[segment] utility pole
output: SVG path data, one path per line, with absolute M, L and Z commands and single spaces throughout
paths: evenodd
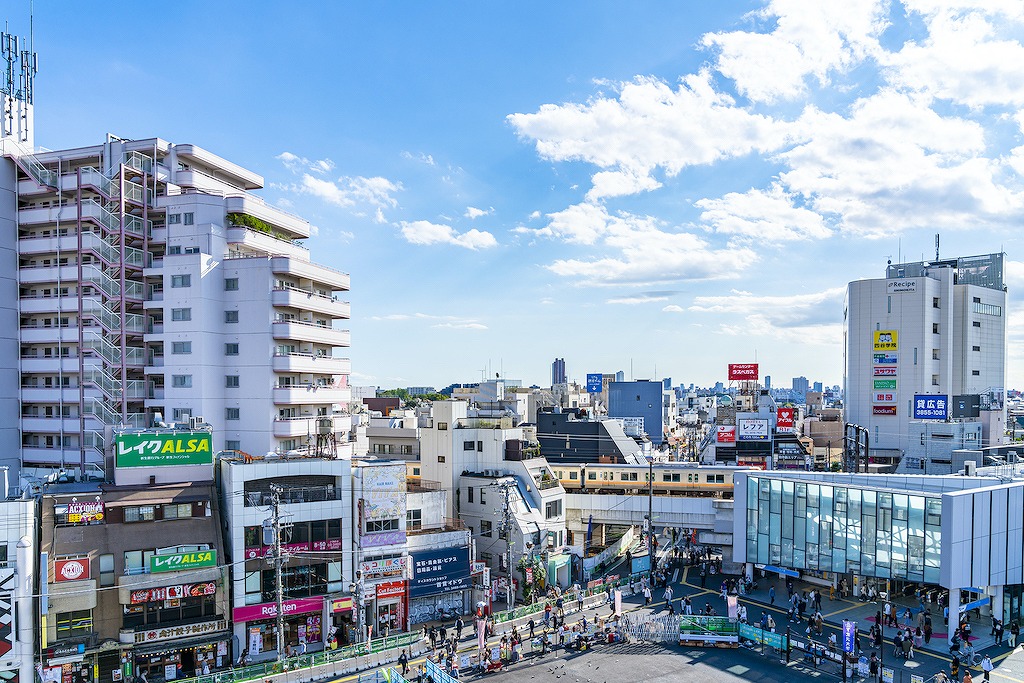
M 508 570 L 508 579 L 506 589 L 508 610 L 512 610 L 514 605 L 514 593 L 512 575 L 513 548 L 511 519 L 512 515 L 511 508 L 511 495 L 512 483 L 507 481 L 498 484 L 502 490 L 504 498 L 504 505 L 502 527 L 502 533 L 505 539 L 507 547 L 506 552 L 507 556 L 506 559 Z
M 649 461 L 649 472 L 648 483 L 649 497 L 648 515 L 647 519 L 648 523 L 648 550 L 650 562 L 649 563 L 649 579 L 653 580 L 654 567 L 656 560 L 656 555 L 654 545 L 653 503 L 653 457 Z
M 282 528 L 280 510 L 280 496 L 282 489 L 278 484 L 270 484 L 271 494 L 272 517 L 264 521 L 263 529 L 264 539 L 264 544 L 273 546 L 272 554 L 268 561 L 274 564 L 275 572 L 276 618 L 276 631 L 277 661 L 282 660 L 284 653 L 284 633 L 283 564 L 285 560 L 282 551 Z

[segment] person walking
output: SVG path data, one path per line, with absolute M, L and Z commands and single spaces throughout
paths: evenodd
M 1015 620 L 1011 622 L 1009 630 L 1010 632 L 1009 645 L 1011 648 L 1015 648 L 1017 643 L 1017 639 L 1019 635 L 1020 631 L 1020 627 L 1017 621 Z
M 1003 623 L 1001 621 L 997 621 L 994 629 L 995 631 L 995 644 L 1001 647 L 1004 636 L 1004 631 L 1005 631 Z
M 972 677 L 969 669 L 966 669 L 964 675 L 963 680 L 962 678 L 963 683 L 973 683 L 973 677 Z
M 770 586 L 768 594 L 769 596 L 770 605 L 774 605 L 776 595 L 774 586 Z
M 990 673 L 995 668 L 988 654 L 986 654 L 982 660 L 981 665 L 983 672 L 983 678 L 986 682 L 990 680 Z
M 408 657 L 407 653 L 404 648 L 399 655 L 398 662 L 402 669 L 402 673 L 403 677 L 407 675 L 408 671 Z
M 651 604 L 652 600 L 652 595 L 651 588 L 648 586 L 644 588 L 643 596 L 644 594 L 644 605 L 645 607 Z
M 671 586 L 665 587 L 664 595 L 664 599 L 666 603 L 669 615 L 674 615 L 673 592 Z
M 456 641 L 461 640 L 461 637 L 464 626 L 464 621 L 460 615 L 455 622 L 455 631 Z

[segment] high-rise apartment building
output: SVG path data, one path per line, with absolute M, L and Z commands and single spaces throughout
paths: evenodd
M 846 421 L 866 427 L 875 462 L 894 462 L 928 440 L 952 439 L 964 429 L 955 425 L 945 430 L 933 428 L 940 423 L 981 423 L 981 443 L 963 443 L 956 447 L 974 448 L 1002 443 L 1005 427 L 1006 292 L 1003 279 L 1003 254 L 988 255 L 889 265 L 884 278 L 849 283 L 844 317 Z
M 564 358 L 556 358 L 552 364 L 551 378 L 552 386 L 567 383 L 567 378 Z
M 161 139 L 125 140 L 110 136 L 98 145 L 32 154 L 30 135 L 4 128 L 0 164 L 0 257 L 8 265 L 0 270 L 0 368 L 11 376 L 0 391 L 0 451 L 27 468 L 105 464 L 115 427 L 143 428 L 165 423 L 201 422 L 213 426 L 214 448 L 263 453 L 314 450 L 316 442 L 346 449 L 351 418 L 342 412 L 349 399 L 349 332 L 335 326 L 348 318 L 349 275 L 311 261 L 309 249 L 300 243 L 311 234 L 308 222 L 267 203 L 251 192 L 263 187 L 263 177 L 195 145 L 171 143 Z

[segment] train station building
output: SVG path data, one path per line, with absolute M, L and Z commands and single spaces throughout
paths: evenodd
M 950 615 L 978 607 L 982 615 L 1005 620 L 1021 619 L 1024 590 L 1024 519 L 1019 512 L 1024 506 L 1024 468 L 1018 464 L 978 469 L 972 476 L 946 476 L 742 471 L 735 472 L 734 560 L 745 563 L 748 573 L 757 567 L 813 582 L 836 585 L 844 578 L 857 595 L 863 586 L 873 584 L 879 592 L 914 595 L 916 591 L 948 591 Z

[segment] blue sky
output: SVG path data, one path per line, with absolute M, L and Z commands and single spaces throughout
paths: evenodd
M 848 280 L 882 276 L 886 260 L 927 258 L 940 231 L 944 256 L 1006 251 L 1011 298 L 1024 284 L 1020 225 L 1024 212 L 1024 46 L 1024 5 L 1017 0 L 852 0 L 840 3 L 773 0 L 766 2 L 348 2 L 344 3 L 194 2 L 160 5 L 37 3 L 35 26 L 41 68 L 36 83 L 36 144 L 51 148 L 95 144 L 107 133 L 198 144 L 266 176 L 268 199 L 309 219 L 318 232 L 308 243 L 316 260 L 352 273 L 353 383 L 390 387 L 479 380 L 485 372 L 547 384 L 553 357 L 565 357 L 570 378 L 601 371 L 708 384 L 724 378 L 726 363 L 758 361 L 777 386 L 800 374 L 832 385 L 842 382 L 842 296 Z M 1008 387 L 1022 387 L 1024 319 L 1011 303 Z M 8 16 L 13 32 L 27 31 L 27 8 Z

